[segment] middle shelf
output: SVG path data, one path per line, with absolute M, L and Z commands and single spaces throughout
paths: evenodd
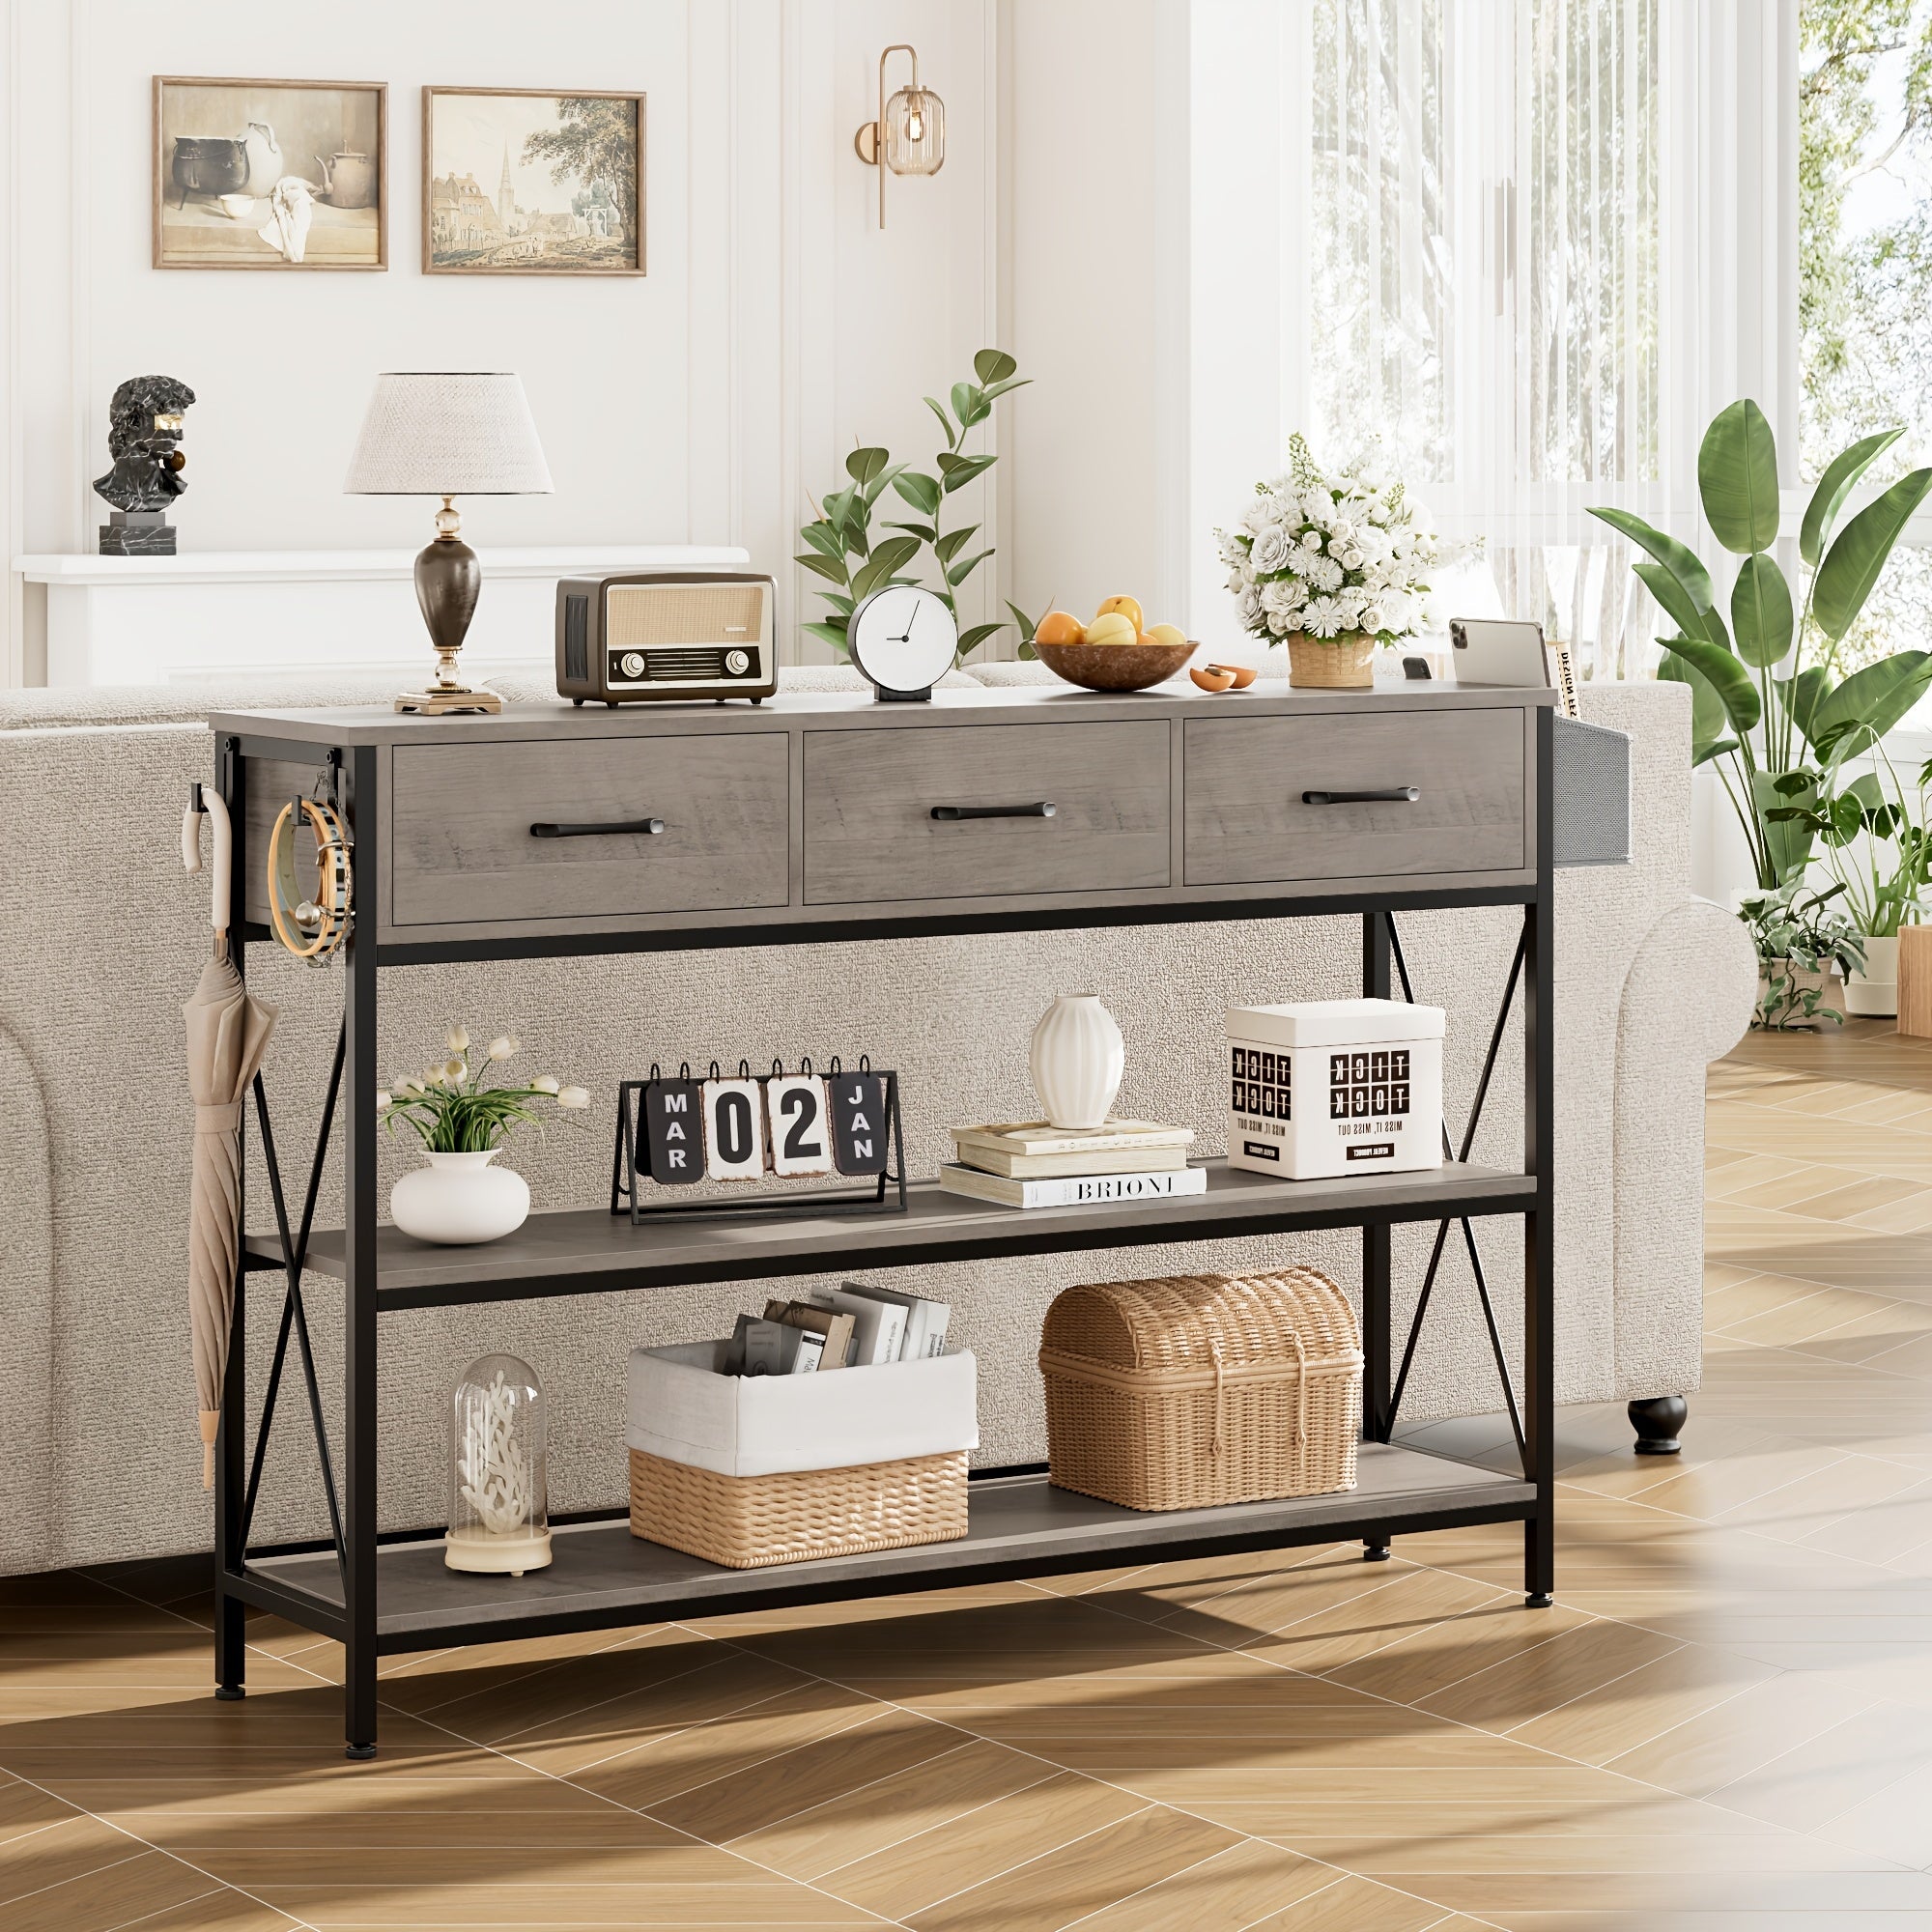
M 1536 1206 L 1535 1178 L 1470 1164 L 1344 1179 L 1295 1181 L 1232 1171 L 1219 1159 L 1206 1162 L 1207 1193 L 1145 1203 L 1020 1209 L 966 1199 L 928 1181 L 910 1186 L 908 1213 L 856 1219 L 812 1212 L 810 1196 L 801 1195 L 799 1213 L 747 1220 L 677 1220 L 638 1228 L 602 1208 L 534 1213 L 515 1234 L 479 1247 L 437 1247 L 384 1225 L 376 1235 L 379 1306 L 403 1309 L 724 1282 L 833 1271 L 1143 1245 L 1178 1239 L 1230 1238 L 1277 1232 L 1520 1213 Z M 346 1272 L 344 1235 L 336 1229 L 315 1231 L 306 1258 L 309 1270 L 341 1278 Z M 282 1267 L 276 1237 L 257 1233 L 246 1239 L 247 1265 L 260 1271 Z

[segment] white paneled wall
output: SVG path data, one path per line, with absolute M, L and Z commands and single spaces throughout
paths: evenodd
M 87 487 L 104 469 L 107 398 L 128 375 L 169 372 L 198 392 L 187 434 L 190 489 L 177 517 L 184 550 L 384 549 L 414 544 L 422 507 L 342 496 L 339 481 L 374 373 L 392 366 L 511 366 L 523 373 L 558 488 L 553 497 L 466 502 L 466 531 L 478 545 L 741 543 L 780 578 L 785 635 L 810 609 L 790 559 L 808 498 L 839 481 L 844 451 L 874 439 L 929 468 L 937 431 L 919 398 L 943 393 L 996 333 L 996 0 L 581 0 L 543 10 L 520 0 L 471 0 L 459 11 L 392 0 L 336 0 L 317 11 L 212 0 L 163 9 L 130 0 L 0 0 L 8 139 L 0 144 L 0 514 L 8 554 L 90 550 L 104 510 Z M 383 274 L 156 270 L 150 266 L 151 76 L 158 73 L 386 80 L 389 90 L 390 268 Z M 421 275 L 421 88 L 426 84 L 639 88 L 648 93 L 647 277 L 611 281 Z M 871 115 L 879 47 L 905 39 L 920 45 L 923 76 L 949 103 L 949 158 L 936 179 L 889 184 L 889 228 L 874 226 L 873 179 L 852 154 L 853 129 Z M 44 616 L 11 578 L 0 682 L 40 681 Z M 982 567 L 966 622 L 999 607 L 991 565 Z M 992 525 L 997 472 L 963 496 Z

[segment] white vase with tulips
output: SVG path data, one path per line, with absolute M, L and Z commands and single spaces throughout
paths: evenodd
M 1381 465 L 1375 447 L 1332 474 L 1318 467 L 1303 436 L 1291 437 L 1289 473 L 1256 485 L 1255 497 L 1235 530 L 1215 532 L 1243 627 L 1269 644 L 1288 644 L 1292 685 L 1361 688 L 1372 684 L 1374 650 L 1440 625 L 1431 601 L 1433 577 L 1462 554 L 1429 527 L 1427 516 Z
M 475 1061 L 468 1029 L 456 1024 L 446 1034 L 447 1058 L 416 1075 L 400 1075 L 377 1098 L 378 1113 L 392 1133 L 400 1123 L 418 1136 L 428 1164 L 403 1177 L 391 1190 L 390 1212 L 395 1225 L 413 1237 L 441 1244 L 473 1244 L 500 1238 L 522 1225 L 529 1210 L 529 1188 L 521 1174 L 492 1165 L 504 1141 L 518 1126 L 541 1122 L 550 1106 L 574 1111 L 589 1106 L 589 1093 L 546 1075 L 518 1086 L 492 1076 L 521 1049 L 513 1036 L 497 1036 Z

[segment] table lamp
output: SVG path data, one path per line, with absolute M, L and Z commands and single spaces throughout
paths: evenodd
M 398 695 L 395 710 L 431 715 L 501 712 L 503 699 L 485 686 L 468 686 L 457 673 L 457 658 L 480 594 L 481 571 L 476 553 L 460 539 L 461 520 L 452 499 L 459 495 L 549 494 L 554 487 L 519 376 L 508 372 L 388 372 L 380 374 L 346 477 L 345 493 L 440 496 L 435 538 L 417 556 L 413 570 L 417 598 L 437 654 L 437 672 L 426 689 Z

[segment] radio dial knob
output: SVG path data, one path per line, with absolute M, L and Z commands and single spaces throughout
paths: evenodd
M 632 651 L 624 653 L 619 662 L 619 668 L 627 678 L 639 678 L 646 668 L 645 658 L 639 652 Z
M 734 675 L 742 675 L 749 669 L 751 662 L 749 654 L 744 649 L 732 649 L 726 653 L 724 661 L 727 670 Z

